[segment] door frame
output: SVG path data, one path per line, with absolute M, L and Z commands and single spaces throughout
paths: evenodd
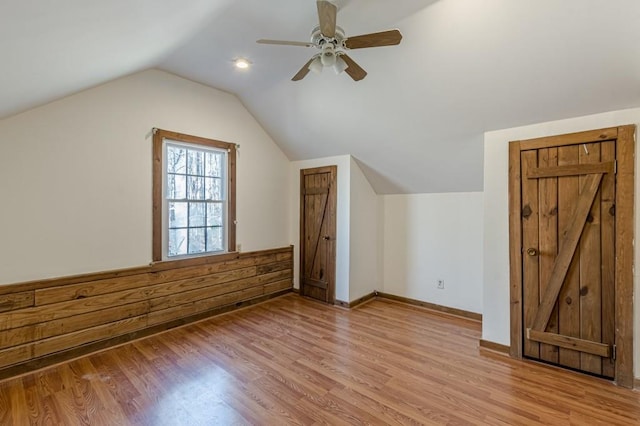
M 634 278 L 633 274 L 634 240 L 635 131 L 636 125 L 621 126 L 525 140 L 513 141 L 509 142 L 509 243 L 510 275 L 510 356 L 517 359 L 523 359 L 523 273 L 522 268 L 523 258 L 521 218 L 521 151 L 566 145 L 571 145 L 616 140 L 615 243 L 615 336 L 616 352 L 614 381 L 620 386 L 630 388 L 634 387 L 633 333 L 634 315 L 633 296 Z
M 327 303 L 331 304 L 335 304 L 336 271 L 337 262 L 336 255 L 336 247 L 337 225 L 336 221 L 337 209 L 337 165 L 331 165 L 304 169 L 300 170 L 300 207 L 299 254 L 299 291 L 301 295 L 305 294 L 304 289 L 303 271 L 304 265 L 305 248 L 304 239 L 305 235 L 304 222 L 304 196 L 304 179 L 307 174 L 325 173 L 329 173 L 331 178 L 327 200 L 327 208 L 329 213 L 328 224 L 330 230 L 329 235 L 331 243 L 329 251 L 329 255 L 332 260 L 332 267 L 327 271 L 328 275 L 327 277 L 328 285 L 327 284 L 328 299 Z

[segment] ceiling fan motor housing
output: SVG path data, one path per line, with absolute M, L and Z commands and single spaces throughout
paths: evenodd
M 344 42 L 345 36 L 344 30 L 340 27 L 336 25 L 335 34 L 334 38 L 327 37 L 322 34 L 319 26 L 316 26 L 311 32 L 311 43 L 320 48 L 324 48 L 325 45 L 330 44 L 335 48 L 344 48 Z

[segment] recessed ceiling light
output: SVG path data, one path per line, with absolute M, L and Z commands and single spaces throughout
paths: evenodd
M 250 67 L 251 63 L 247 59 L 243 58 L 238 58 L 234 60 L 234 64 L 236 68 L 241 69 L 247 69 Z

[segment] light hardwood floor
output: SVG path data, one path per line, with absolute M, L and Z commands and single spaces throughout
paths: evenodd
M 297 424 L 441 424 L 544 425 L 640 424 L 640 392 L 615 387 L 607 381 L 530 362 L 517 362 L 504 356 L 479 351 L 480 324 L 388 300 L 374 300 L 350 311 L 313 302 L 292 294 L 259 305 L 180 328 L 0 383 L 0 425 L 50 424 L 55 425 L 173 425 L 251 424 L 270 425 Z

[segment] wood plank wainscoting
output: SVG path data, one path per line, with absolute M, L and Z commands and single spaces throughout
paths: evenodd
M 182 260 L 159 262 L 142 267 L 0 286 L 0 378 L 8 377 L 141 337 L 216 314 L 269 299 L 291 291 L 293 283 L 293 247 L 245 253 L 234 253 Z

